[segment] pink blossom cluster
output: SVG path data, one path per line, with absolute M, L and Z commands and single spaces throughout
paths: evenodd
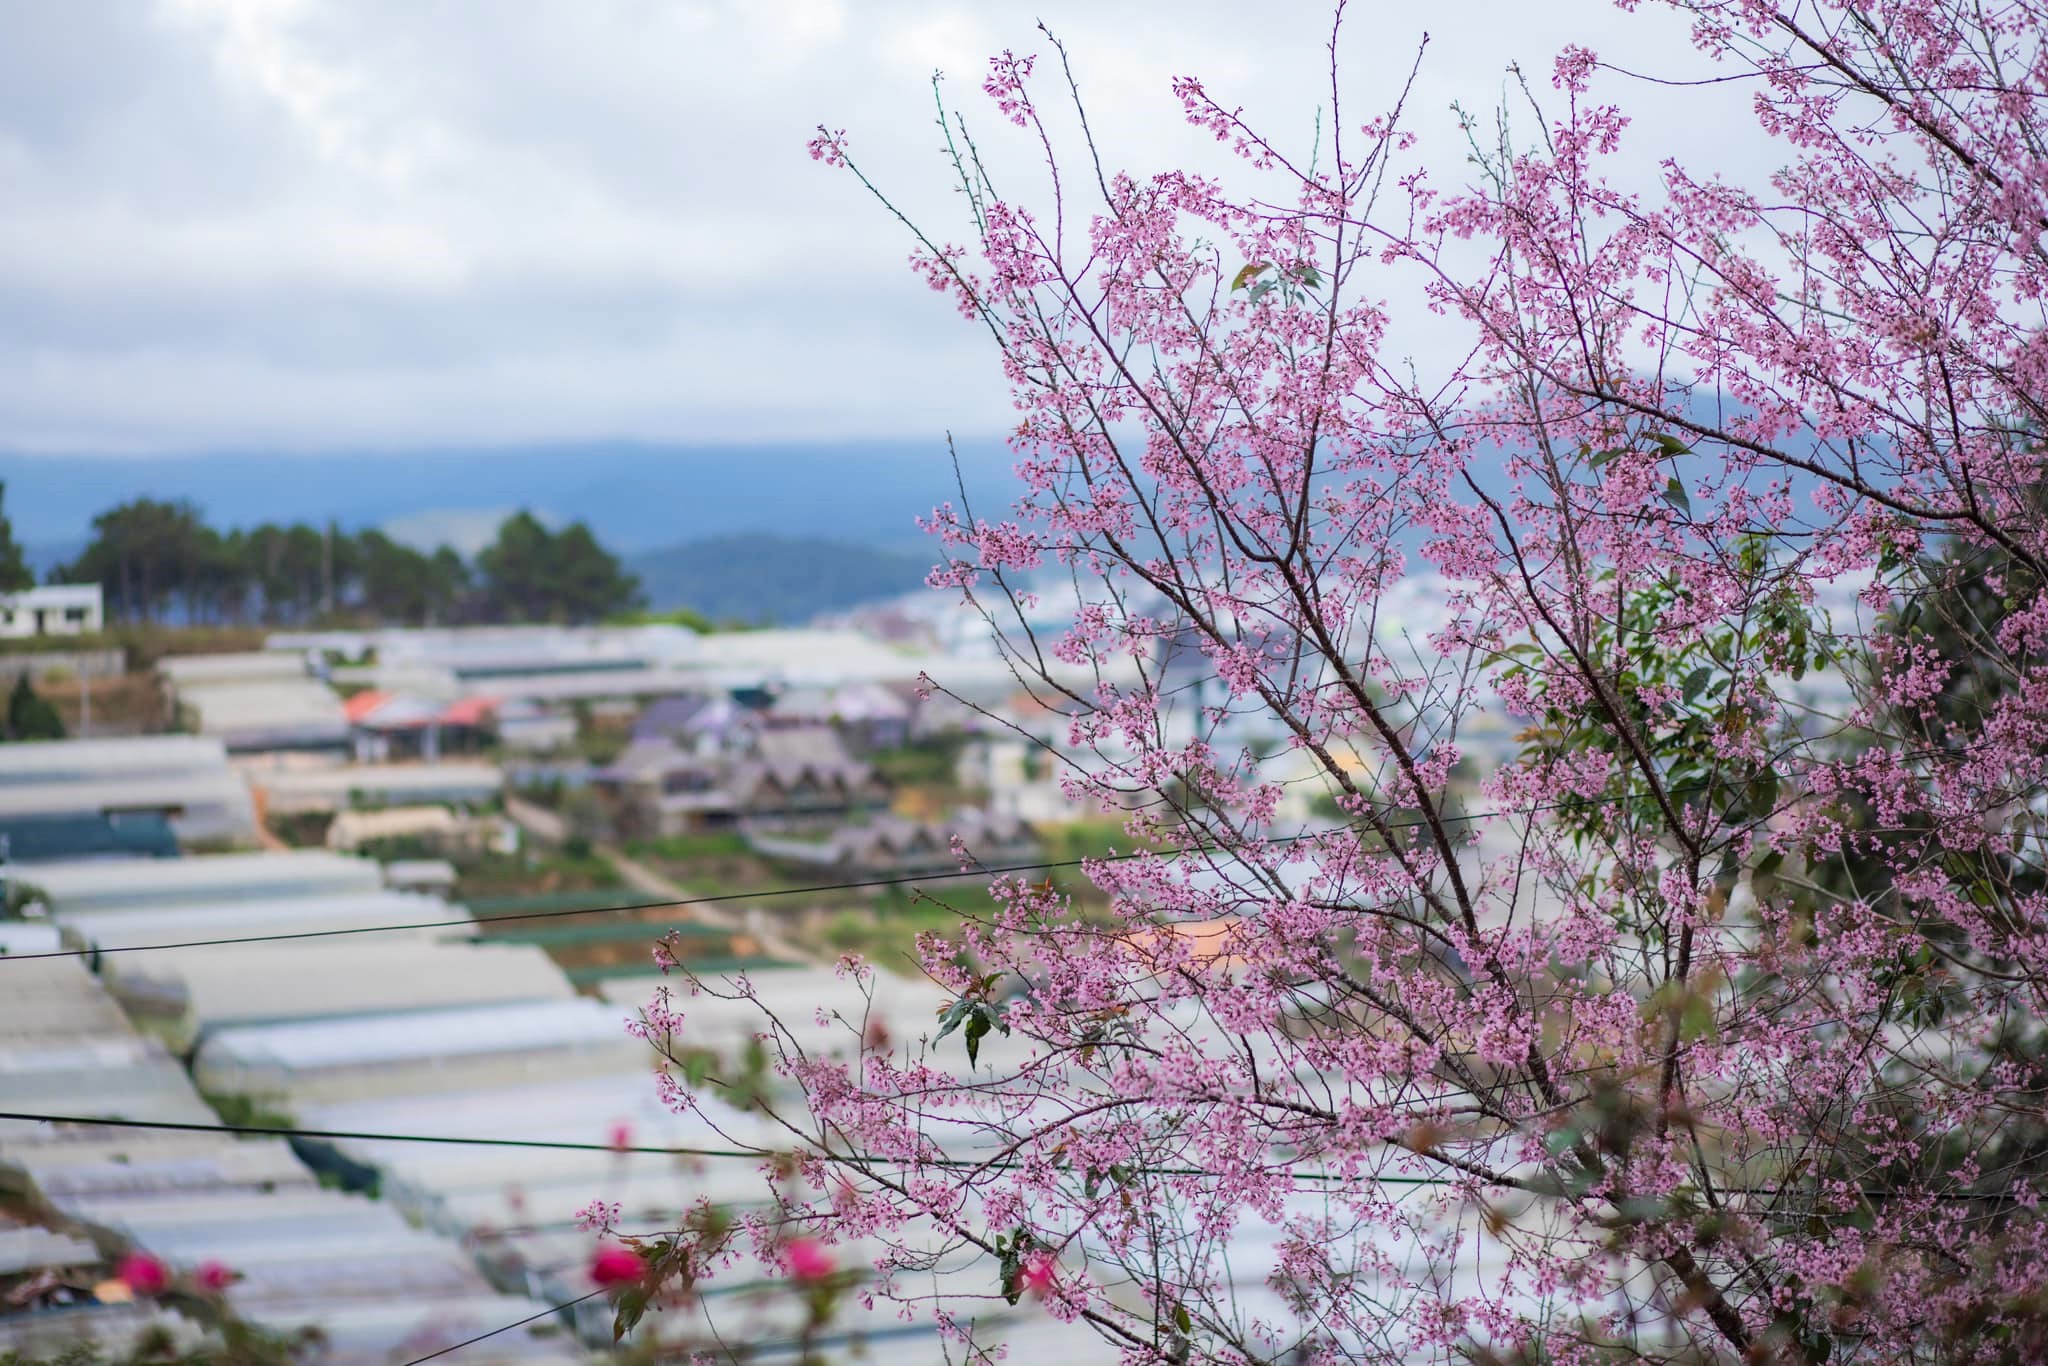
M 1086 905 L 1051 879 L 997 878 L 997 911 L 923 943 L 923 970 L 952 996 L 951 1024 L 901 1043 L 850 1022 L 847 1049 L 805 1052 L 768 1022 L 758 1104 L 789 1133 L 754 1240 L 798 1280 L 825 1275 L 834 1242 L 871 1249 L 878 1293 L 906 1295 L 934 1240 L 984 1254 L 991 1289 L 1099 1334 L 1132 1360 L 1562 1360 L 2048 1360 L 2048 1222 L 2048 581 L 2048 17 L 2037 0 L 1675 1 L 1702 61 L 1670 68 L 1739 96 L 1782 156 L 1775 174 L 1746 184 L 1665 158 L 1631 179 L 1630 79 L 1572 46 L 1532 100 L 1542 126 L 1478 140 L 1465 184 L 1434 184 L 1394 90 L 1369 117 L 1333 106 L 1325 143 L 1296 149 L 1190 78 L 1172 87 L 1189 121 L 1237 154 L 1237 177 L 1123 173 L 1060 141 L 1039 102 L 1053 66 L 1004 53 L 984 90 L 1057 172 L 1046 196 L 1007 201 L 970 150 L 961 154 L 975 246 L 919 245 L 917 268 L 992 340 L 1015 397 L 1015 503 L 994 521 L 939 507 L 934 585 L 976 609 L 1039 707 L 1069 797 L 1125 816 L 1128 846 L 1085 865 Z M 1462 330 L 1462 350 L 1427 374 L 1395 347 L 1396 297 Z M 1026 603 L 1053 570 L 1078 593 L 1071 619 L 1041 639 Z M 860 174 L 840 133 L 822 133 L 813 154 Z M 665 1068 L 665 1098 L 688 1109 L 702 1094 Z M 681 1024 L 665 997 L 649 1038 Z

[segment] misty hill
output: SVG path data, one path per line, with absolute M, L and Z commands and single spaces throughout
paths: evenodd
M 392 526 L 392 534 L 411 542 L 461 541 L 492 530 L 509 510 L 528 507 L 550 524 L 582 520 L 613 550 L 650 552 L 682 542 L 755 533 L 797 538 L 820 536 L 914 552 L 923 540 L 913 521 L 942 501 L 958 501 L 954 472 L 943 441 L 797 443 L 738 446 L 590 443 L 481 450 L 427 450 L 309 454 L 181 453 L 141 456 L 33 455 L 0 451 L 0 469 L 17 538 L 52 559 L 85 541 L 94 514 L 128 499 L 192 500 L 215 525 L 334 521 L 347 528 Z M 976 510 L 1001 508 L 1013 495 L 1008 455 L 993 442 L 962 447 L 962 464 Z
M 738 534 L 696 540 L 627 558 L 626 569 L 640 577 L 649 606 L 657 611 L 688 607 L 719 621 L 799 623 L 815 615 L 917 590 L 937 554 L 883 550 L 844 542 L 763 534 Z

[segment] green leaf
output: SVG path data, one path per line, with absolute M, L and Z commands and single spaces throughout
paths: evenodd
M 1006 1302 L 1014 1307 L 1021 1299 L 1021 1248 L 1015 1244 L 1003 1249 L 999 1265 L 999 1290 Z
M 1270 268 L 1270 264 L 1263 261 L 1254 261 L 1243 266 L 1234 278 L 1231 286 L 1232 292 L 1243 288 L 1251 281 Z
M 1675 458 L 1690 453 L 1691 446 L 1669 433 L 1654 433 L 1648 438 L 1656 444 L 1664 455 Z
M 1713 676 L 1713 671 L 1710 667 L 1702 666 L 1692 671 L 1685 680 L 1683 686 L 1683 699 L 1689 702 L 1695 699 Z
M 942 1012 L 940 1029 L 935 1040 L 941 1040 L 953 1031 L 962 1021 L 973 1007 L 975 1003 L 964 997 Z
M 1617 1212 L 1622 1218 L 1636 1222 L 1640 1222 L 1661 1217 L 1665 1211 L 1666 1203 L 1661 1197 L 1632 1197 L 1621 1200 L 1617 1206 Z
M 970 1067 L 977 1065 L 979 1042 L 990 1031 L 993 1013 L 986 1005 L 977 1004 L 969 1013 L 964 1035 Z
M 637 1325 L 647 1309 L 652 1293 L 652 1287 L 644 1283 L 635 1283 L 622 1290 L 616 1304 L 614 1323 L 614 1343 L 618 1342 Z
M 1746 802 L 1751 811 L 1759 818 L 1765 817 L 1775 810 L 1780 788 L 1780 778 L 1774 768 L 1764 768 L 1753 777 L 1749 785 Z
M 1691 516 L 1689 498 L 1681 482 L 1675 476 L 1670 478 L 1662 495 L 1664 500 L 1687 517 Z
M 1192 1330 L 1192 1317 L 1185 1305 L 1177 1302 L 1173 1311 L 1173 1324 L 1181 1334 L 1189 1334 Z

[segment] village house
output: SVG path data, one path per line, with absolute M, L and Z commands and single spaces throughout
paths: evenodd
M 1042 844 L 1032 826 L 1012 817 L 967 808 L 948 820 L 921 823 L 889 815 L 835 829 L 822 838 L 808 839 L 788 834 L 752 833 L 748 841 L 755 851 L 774 860 L 827 870 L 850 879 L 959 872 L 963 853 L 969 869 L 997 869 L 1033 863 L 1042 857 Z
M 672 738 L 637 739 L 613 762 L 592 774 L 592 788 L 608 803 L 618 833 L 630 837 L 661 837 L 740 827 L 779 829 L 821 828 L 841 823 L 888 801 L 889 789 L 872 767 L 853 759 L 836 733 L 825 727 L 795 727 L 754 733 L 741 753 L 687 748 Z
M 0 595 L 0 638 L 30 638 L 40 636 L 95 634 L 105 629 L 102 585 L 93 584 L 53 584 L 34 587 Z

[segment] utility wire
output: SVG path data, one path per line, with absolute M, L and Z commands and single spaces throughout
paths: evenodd
M 411 1360 L 404 1366 L 416 1366 L 450 1354 L 498 1335 L 565 1311 L 606 1293 L 603 1287 L 568 1301 L 550 1306 L 519 1320 L 488 1331 Z
M 642 1145 L 616 1145 L 607 1143 L 424 1135 L 312 1129 L 278 1126 L 207 1124 L 0 1111 L 0 1120 L 6 1120 L 195 1133 L 451 1145 L 755 1160 L 765 1161 L 782 1155 L 771 1150 Z M 970 1158 L 927 1158 L 916 1164 L 956 1169 L 1004 1171 L 1022 1169 L 1031 1164 L 1020 1161 L 982 1161 Z M 1387 1184 L 1441 1187 L 1456 1184 L 1447 1178 L 1376 1176 L 1366 1179 Z M 815 1154 L 830 1161 L 856 1166 L 882 1166 L 891 1161 L 868 1155 L 823 1153 Z M 1165 1176 L 1199 1176 L 1212 1174 L 1196 1167 L 1148 1167 L 1136 1169 L 1137 1174 Z M 1352 1179 L 1332 1173 L 1289 1171 L 1289 1179 L 1340 1182 Z
M 768 1161 L 787 1154 L 763 1149 L 611 1144 L 607 1143 L 427 1135 L 311 1129 L 280 1126 L 207 1124 L 0 1111 L 0 1120 L 196 1133 L 450 1145 Z M 1329 1172 L 1290 1170 L 1283 1173 L 1288 1180 L 1321 1183 L 1396 1185 L 1414 1187 L 1448 1187 L 1463 1184 L 1450 1178 L 1385 1175 L 1353 1176 Z M 1022 1160 L 985 1161 L 971 1158 L 932 1157 L 914 1161 L 914 1165 L 960 1170 L 1017 1171 L 1036 1165 Z M 816 1150 L 809 1155 L 852 1167 L 887 1166 L 902 1160 Z M 1146 1166 L 1129 1169 L 1133 1176 L 1210 1176 L 1216 1173 L 1192 1166 Z M 1721 1193 L 1777 1197 L 1787 1192 L 1777 1188 L 1720 1186 Z M 1865 1189 L 1866 1196 L 1890 1196 L 1896 1192 Z
M 683 1156 L 763 1159 L 773 1154 L 755 1150 L 672 1147 L 529 1139 L 423 1135 L 313 1129 L 279 1126 L 210 1124 L 0 1111 L 0 1119 L 176 1132 L 235 1134 L 239 1135 L 478 1146 L 551 1150 L 654 1154 Z
M 0 962 L 64 958 L 96 958 L 109 954 L 302 940 L 376 933 L 447 928 L 477 928 L 501 923 L 663 909 L 970 878 L 983 878 L 1179 854 L 1229 852 L 1225 845 L 1182 845 L 1061 860 L 977 867 L 948 872 L 911 874 L 840 882 L 763 889 L 587 908 L 569 908 L 465 918 L 139 944 L 0 955 Z M 1527 815 L 1579 807 L 1617 804 L 1637 797 L 1625 796 L 1574 799 L 1513 810 L 1500 810 L 1439 817 L 1447 825 L 1505 816 Z M 1286 845 L 1352 832 L 1352 826 L 1339 826 L 1287 836 L 1274 836 L 1246 842 L 1251 845 Z M 1670 796 L 1680 796 L 1707 789 L 1713 784 L 1695 784 L 1666 790 Z M 1420 820 L 1387 823 L 1386 829 L 1409 829 L 1429 824 Z

